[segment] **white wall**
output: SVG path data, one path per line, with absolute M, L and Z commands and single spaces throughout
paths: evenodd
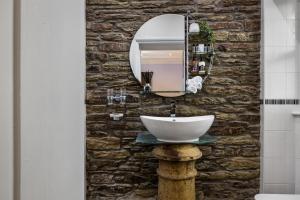
M 299 82 L 300 75 L 299 56 L 299 36 L 300 34 L 298 30 L 300 13 L 298 0 L 263 0 L 263 22 L 264 38 L 263 42 L 264 56 L 264 71 L 263 75 L 264 79 L 264 99 L 299 99 Z M 264 105 L 263 134 L 263 170 L 262 174 L 263 188 L 263 193 L 295 193 L 295 175 L 294 171 L 295 167 L 294 150 L 295 146 L 294 141 L 292 112 L 300 106 L 298 105 Z
M 300 194 L 300 114 L 299 110 L 293 113 L 295 119 L 294 120 L 294 136 L 295 154 L 295 172 L 294 170 L 295 176 L 295 192 L 296 194 Z
M 13 1 L 9 0 L 0 0 L 0 200 L 13 200 Z
M 84 190 L 85 140 L 85 108 L 84 104 L 85 78 L 85 0 L 21 0 L 21 63 L 20 67 L 21 87 L 21 200 L 83 200 L 85 195 Z

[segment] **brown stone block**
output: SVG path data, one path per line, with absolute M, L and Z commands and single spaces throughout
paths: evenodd
M 139 162 L 137 166 L 136 163 L 133 163 L 129 162 L 128 164 L 124 164 L 119 166 L 119 169 L 123 171 L 134 172 L 138 172 L 140 169 L 140 165 L 141 165 Z
M 218 0 L 194 0 L 194 1 L 199 7 L 206 8 L 215 8 L 217 4 L 220 4 L 218 3 L 222 1 Z
M 255 95 L 259 94 L 260 90 L 261 89 L 254 87 L 256 86 L 249 86 L 245 85 L 241 86 L 240 85 L 222 86 L 209 86 L 207 85 L 203 90 L 209 94 L 214 95 L 222 94 L 227 96 L 228 95 L 246 94 Z
M 92 150 L 97 150 L 114 149 L 119 149 L 120 147 L 120 138 L 114 137 L 101 137 L 103 138 L 97 137 L 88 137 L 86 140 L 87 149 Z
M 136 9 L 152 9 L 150 10 L 157 8 L 162 8 L 166 7 L 168 2 L 167 0 L 154 1 L 150 0 L 152 1 L 141 1 L 135 0 L 131 2 L 131 5 L 130 3 L 131 8 Z
M 140 108 L 140 111 L 139 111 L 141 115 L 153 115 L 168 116 L 170 114 L 169 107 L 170 106 L 162 106 L 152 107 L 148 106 L 146 107 Z
M 100 38 L 104 41 L 122 41 L 131 39 L 131 36 L 127 34 L 125 35 L 124 33 L 116 32 L 111 32 L 107 33 L 104 33 L 100 34 Z
M 221 67 L 215 66 L 212 70 L 211 72 L 212 76 L 222 76 L 226 75 L 226 77 L 237 76 L 241 76 L 245 75 L 247 76 L 249 75 L 254 76 L 258 76 L 259 74 L 259 66 L 255 67 L 251 66 L 237 66 Z
M 119 12 L 110 13 L 112 12 L 109 10 L 99 10 L 96 14 L 98 15 L 97 19 L 106 20 L 129 20 L 133 22 L 137 20 L 137 19 L 141 19 L 142 17 L 141 15 L 135 14 L 134 13 L 129 11 L 130 12 L 122 12 L 125 10 L 119 10 Z
M 215 114 L 216 120 L 220 120 L 229 121 L 236 120 L 238 119 L 238 115 L 231 113 L 225 113 L 219 112 L 215 112 Z
M 208 81 L 207 84 L 210 85 L 225 85 L 238 84 L 239 82 L 239 81 L 232 78 L 222 77 L 211 76 Z M 237 79 L 238 79 L 238 77 L 234 77 Z
M 136 136 L 143 130 L 112 130 L 112 134 L 119 137 L 131 137 L 136 138 Z M 129 144 L 130 146 L 130 148 L 134 148 L 136 144 L 132 145 Z M 124 145 L 129 145 L 127 144 L 121 144 L 123 145 L 122 148 L 126 148 L 126 146 Z
M 232 105 L 229 103 L 227 104 L 223 104 L 218 106 L 208 105 L 204 108 L 214 111 L 217 111 L 227 113 L 243 113 L 247 111 L 247 108 L 246 108 L 241 105 Z M 236 121 L 226 121 L 227 124 L 230 124 Z M 224 127 L 226 124 L 223 124 Z
M 152 106 L 170 106 L 168 105 L 163 105 L 164 102 L 162 101 L 164 100 L 163 97 L 158 96 L 154 96 L 151 98 L 150 98 L 146 96 L 146 97 L 142 99 L 141 104 L 141 106 L 145 107 Z
M 114 184 L 92 184 L 91 187 L 93 190 L 94 191 L 101 191 L 100 195 L 99 193 L 98 195 L 101 197 L 105 196 L 105 194 L 111 197 L 112 195 L 110 194 L 114 194 L 114 198 L 122 196 L 122 194 L 126 193 L 132 190 L 133 188 L 134 187 L 130 184 L 120 183 L 116 183 Z
M 106 5 L 123 5 L 128 3 L 128 0 L 87 0 L 86 2 L 88 5 L 93 4 L 100 5 L 98 6 L 103 5 L 101 6 Z
M 251 146 L 246 146 L 241 149 L 240 148 L 239 154 L 240 156 L 247 157 L 256 157 L 254 156 L 259 157 L 260 155 L 260 147 L 258 146 L 253 145 Z
M 227 145 L 259 145 L 259 140 L 258 140 L 254 138 L 249 135 L 243 135 L 239 136 L 218 136 L 218 138 L 216 144 Z
M 89 113 L 86 118 L 86 119 L 90 121 L 94 121 L 103 122 L 109 119 L 109 115 L 106 113 Z
M 203 12 L 195 12 L 190 14 L 197 20 L 202 21 L 207 21 L 211 22 L 218 21 L 230 21 L 234 20 L 234 15 L 231 13 L 219 13 Z
M 232 146 L 220 146 L 218 145 L 214 150 L 212 155 L 209 157 L 207 158 L 209 159 L 213 159 L 218 158 L 220 159 L 228 157 L 236 156 L 238 155 L 237 151 L 238 153 L 238 147 Z M 219 165 L 218 160 L 215 161 L 217 166 L 216 170 L 218 170 L 220 167 L 220 163 Z M 208 171 L 212 170 L 210 169 L 206 170 Z
M 253 62 L 255 61 L 251 60 L 236 58 L 229 58 L 225 59 L 219 59 L 220 66 L 221 65 L 225 67 L 226 66 L 234 66 L 247 65 L 251 65 L 251 64 L 255 65 L 258 64 Z
M 241 76 L 239 80 L 240 84 L 245 85 L 247 84 L 252 85 L 258 85 L 256 84 L 260 82 L 260 77 L 258 76 L 252 75 L 252 74 L 248 76 Z
M 260 121 L 260 114 L 248 113 L 246 114 L 241 114 L 240 117 L 241 120 L 248 121 L 252 123 L 259 123 Z
M 245 171 L 243 170 L 227 171 L 223 170 L 225 171 L 220 170 L 220 171 L 209 172 L 205 172 L 199 173 L 199 176 L 200 180 L 213 180 L 218 181 L 216 180 L 232 179 L 243 180 L 247 180 L 257 178 L 259 177 L 259 170 L 249 170 Z
M 212 154 L 212 147 L 210 146 L 205 146 L 201 145 L 203 146 L 199 146 L 199 148 L 201 151 L 203 156 L 207 156 L 211 154 Z
M 128 52 L 124 52 L 116 53 L 110 52 L 108 55 L 109 59 L 113 61 L 127 61 L 128 63 L 129 59 L 129 54 Z
M 260 4 L 256 5 L 248 6 L 241 6 L 238 8 L 239 12 L 250 14 L 248 13 L 254 13 L 258 15 L 260 14 Z
M 261 25 L 261 20 L 257 19 L 256 20 L 252 20 L 248 19 L 250 20 L 245 20 L 245 31 L 260 31 Z
M 156 200 L 155 194 L 156 196 L 156 190 L 154 189 L 147 189 L 149 190 L 138 191 L 130 192 L 130 193 L 125 195 L 121 197 L 116 199 L 117 200 Z
M 92 39 L 87 41 L 86 42 L 86 46 L 98 46 L 100 44 L 100 40 L 96 39 Z
M 246 157 L 248 158 L 241 157 L 235 157 L 233 158 L 227 159 L 224 161 L 220 162 L 220 165 L 224 167 L 225 169 L 230 170 L 240 170 L 255 169 L 259 169 L 260 167 L 260 159 L 259 157 L 253 158 Z
M 207 115 L 211 113 L 206 110 L 206 109 L 199 107 L 201 106 L 183 105 L 177 105 L 176 112 L 177 116 L 194 116 Z
M 217 200 L 221 199 L 232 200 L 253 200 L 253 198 L 258 191 L 258 189 L 250 189 L 253 188 L 259 188 L 259 184 L 258 183 L 259 181 L 256 177 L 255 179 L 247 180 L 228 180 L 221 182 L 210 181 L 206 181 L 201 183 L 199 183 L 199 187 L 203 190 L 208 192 L 205 193 L 205 200 Z
M 218 170 L 220 166 L 219 164 L 215 162 L 215 160 L 204 158 L 201 159 L 196 162 L 196 168 L 198 172 L 198 173 L 206 171 L 214 171 Z M 203 184 L 202 180 L 201 183 L 202 184 Z
M 100 51 L 115 52 L 127 52 L 129 49 L 129 45 L 128 43 L 112 42 L 103 42 L 103 43 L 99 45 L 99 49 Z
M 243 22 L 233 21 L 235 22 L 213 22 L 209 24 L 212 29 L 217 30 L 238 30 L 236 31 L 240 30 L 240 31 L 244 29 L 244 27 Z
M 97 32 L 101 31 L 102 32 L 107 32 L 112 30 L 113 26 L 114 25 L 110 23 L 98 22 L 99 23 L 95 22 L 87 22 L 86 27 L 89 30 Z
M 215 33 L 215 37 L 217 42 L 224 42 L 228 41 L 228 37 L 229 33 L 228 31 L 216 31 Z
M 87 177 L 91 183 L 96 184 L 110 184 L 114 183 L 113 179 L 114 175 L 110 174 L 100 173 L 102 174 L 92 174 Z
M 87 113 L 101 113 L 105 112 L 107 107 L 104 105 L 87 105 L 86 108 Z
M 256 33 L 250 32 L 252 33 L 240 32 L 230 32 L 228 37 L 229 41 L 236 42 L 249 42 L 258 41 L 259 43 L 260 39 L 260 33 Z
M 103 194 L 99 195 L 95 194 L 97 195 L 87 195 L 87 200 L 115 200 L 115 197 L 106 197 L 101 195 Z
M 185 100 L 188 104 L 197 106 L 202 105 L 215 105 L 222 104 L 226 103 L 226 99 L 221 97 L 209 97 L 205 96 L 200 98 L 194 98 L 193 96 L 189 96 L 185 98 Z
M 223 6 L 227 7 L 228 6 L 247 6 L 256 5 L 260 5 L 260 0 L 246 0 L 248 1 L 242 0 L 223 0 L 222 3 L 223 1 Z
M 102 123 L 102 124 L 97 122 L 91 121 L 90 123 L 90 120 L 87 124 L 87 130 L 90 131 L 103 131 L 105 130 L 106 132 L 107 126 L 107 125 Z
M 256 52 L 260 51 L 259 46 L 260 48 L 260 44 L 258 43 L 219 43 L 217 44 L 216 45 L 217 49 L 225 49 L 225 52 Z
M 123 31 L 124 31 L 132 35 L 133 36 L 134 36 L 136 31 L 140 28 L 141 25 L 142 27 L 143 22 L 137 22 L 131 23 L 133 22 L 129 22 L 123 21 L 125 22 L 121 22 L 115 25 L 117 26 L 117 27 Z
M 139 130 L 143 129 L 144 126 L 143 126 L 141 122 L 126 122 L 126 124 L 125 129 L 128 130 Z
M 181 5 L 183 7 L 187 7 L 193 5 L 194 5 L 194 1 L 188 0 L 168 0 L 168 5 L 171 6 L 176 6 Z
M 93 174 L 96 170 L 96 173 L 100 171 L 113 171 L 117 170 L 119 166 L 123 163 L 125 162 L 121 160 L 107 159 L 103 158 L 105 159 L 99 158 L 101 159 L 94 159 L 92 158 L 93 154 L 88 151 L 87 157 L 88 162 L 86 166 L 88 172 L 93 172 Z
M 86 135 L 88 137 L 104 137 L 108 136 L 109 133 L 105 131 L 93 131 L 87 130 Z
M 129 68 L 130 70 L 130 66 L 128 61 L 109 61 L 107 62 L 102 65 L 102 69 L 106 71 L 117 71 L 119 72 L 128 71 Z M 124 75 L 126 74 L 121 73 L 121 75 L 118 74 L 120 73 L 115 74 L 115 76 L 118 76 Z
M 93 157 L 99 159 L 99 158 L 112 159 L 124 159 L 129 157 L 130 155 L 128 151 L 126 150 L 111 150 L 107 151 L 93 151 L 92 153 Z
M 248 130 L 249 125 L 247 122 L 239 121 L 234 121 L 232 122 L 228 122 L 230 123 L 224 122 L 227 125 L 217 125 L 212 127 L 209 132 L 213 132 L 215 136 L 216 135 L 222 136 L 226 135 L 231 136 L 235 135 L 239 135 L 248 134 L 249 132 L 249 128 Z
M 237 95 L 232 95 L 227 97 L 227 100 L 231 103 L 237 105 L 247 105 L 255 103 L 258 103 L 259 101 L 259 99 L 255 100 L 252 95 L 236 94 Z
M 183 15 L 186 14 L 187 10 L 191 10 L 189 11 L 194 12 L 196 11 L 196 7 L 192 5 L 188 6 L 190 5 L 188 5 L 184 7 L 183 7 L 180 5 L 174 5 L 172 6 L 167 6 L 167 7 L 162 9 L 162 12 L 165 13 L 175 14 L 179 14 Z M 188 1 L 190 0 L 186 0 Z

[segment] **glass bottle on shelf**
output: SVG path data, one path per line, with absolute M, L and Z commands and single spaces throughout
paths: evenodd
M 198 62 L 199 74 L 205 74 L 205 66 L 206 64 L 202 57 L 200 57 L 200 61 Z
M 197 73 L 198 71 L 198 61 L 194 58 L 193 57 L 192 64 L 192 68 L 191 72 L 193 73 Z

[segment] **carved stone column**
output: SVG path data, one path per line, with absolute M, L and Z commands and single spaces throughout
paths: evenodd
M 195 168 L 195 161 L 200 158 L 202 154 L 198 147 L 194 145 L 190 144 L 173 144 L 168 145 L 161 145 L 156 147 L 153 151 L 154 156 L 159 159 L 159 167 L 157 171 L 159 177 L 158 194 L 158 200 L 195 200 L 196 196 L 195 191 L 195 176 L 197 175 L 197 171 Z

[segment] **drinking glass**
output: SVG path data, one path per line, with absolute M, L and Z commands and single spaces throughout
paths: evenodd
M 107 103 L 108 105 L 112 105 L 113 103 L 114 94 L 114 90 L 112 89 L 107 89 Z
M 121 88 L 120 91 L 120 102 L 121 104 L 125 104 L 126 100 L 126 88 Z

